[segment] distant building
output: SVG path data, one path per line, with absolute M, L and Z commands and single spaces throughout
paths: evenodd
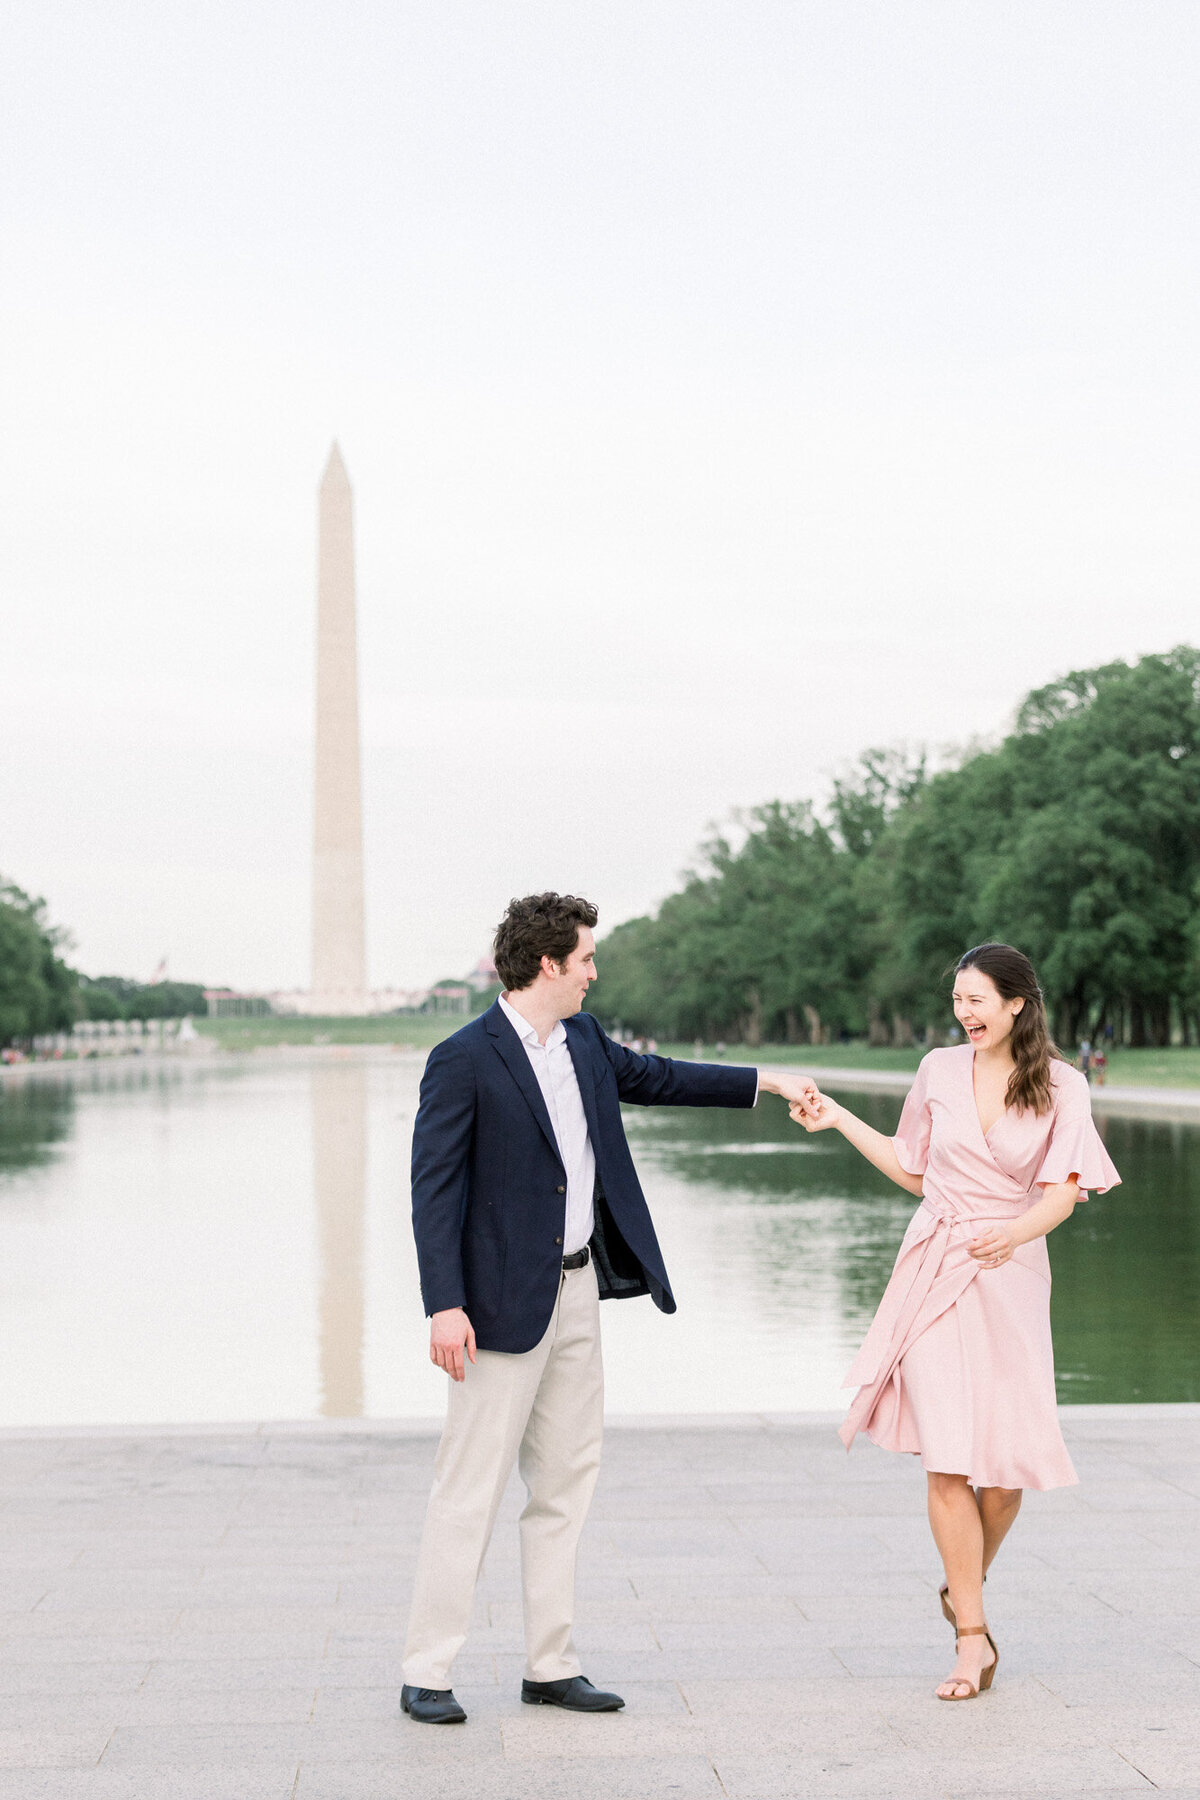
M 430 989 L 427 1002 L 421 1011 L 436 1014 L 469 1015 L 472 989 L 467 982 L 442 981 L 437 983 Z
M 238 992 L 229 988 L 203 990 L 209 1018 L 232 1017 L 259 1017 L 270 1016 L 275 1009 L 272 1003 L 273 997 L 262 993 L 252 993 Z
M 472 971 L 464 978 L 467 986 L 475 993 L 484 992 L 498 983 L 499 978 L 494 961 L 490 953 L 483 956 Z
M 424 1009 L 430 993 L 428 988 L 410 990 L 392 989 L 373 990 L 362 996 L 362 1004 L 356 1016 L 362 1017 L 399 1014 L 418 1014 Z M 344 1016 L 322 1012 L 322 997 L 307 990 L 285 990 L 272 993 L 269 997 L 274 1013 L 285 1016 L 319 1017 Z
M 424 987 L 413 989 L 387 989 L 373 990 L 368 996 L 373 1014 L 393 1014 L 416 1015 L 425 1010 L 429 997 L 429 988 Z

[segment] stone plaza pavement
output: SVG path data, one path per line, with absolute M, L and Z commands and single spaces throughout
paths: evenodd
M 938 1572 L 923 1517 L 923 1483 L 916 1463 L 860 1445 L 847 1459 L 827 1418 L 674 1419 L 613 1426 L 582 1558 L 578 1638 L 587 1674 L 627 1696 L 625 1713 L 591 1718 L 524 1706 L 514 1492 L 510 1490 L 481 1588 L 475 1629 L 454 1678 L 471 1718 L 464 1728 L 419 1727 L 398 1715 L 399 1643 L 435 1441 L 428 1427 L 351 1424 L 0 1434 L 0 1631 L 0 1800 L 720 1800 L 850 1797 L 1200 1794 L 1200 1406 L 1069 1409 L 1063 1417 L 1083 1486 L 1030 1497 L 987 1592 L 1002 1659 L 993 1692 L 963 1706 L 937 1703 L 931 1690 L 950 1665 L 953 1638 L 937 1607 Z

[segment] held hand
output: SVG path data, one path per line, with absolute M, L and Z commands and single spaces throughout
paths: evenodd
M 789 1108 L 790 1118 L 811 1133 L 836 1127 L 841 1117 L 842 1110 L 839 1104 L 815 1089 L 805 1104 L 794 1102 Z
M 476 1362 L 476 1348 L 475 1333 L 463 1308 L 452 1308 L 433 1314 L 431 1320 L 430 1359 L 455 1381 L 460 1383 L 464 1378 L 464 1346 L 471 1363 Z
M 969 1253 L 985 1269 L 1000 1267 L 1012 1258 L 1015 1245 L 1009 1233 L 1000 1226 L 990 1225 L 968 1244 Z
M 814 1116 L 819 1093 L 813 1077 L 801 1073 L 791 1074 L 772 1072 L 771 1074 L 759 1073 L 760 1090 L 777 1094 L 793 1106 L 798 1106 L 804 1111 L 812 1111 Z

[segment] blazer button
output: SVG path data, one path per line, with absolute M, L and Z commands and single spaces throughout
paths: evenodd
M 562 1236 L 558 1236 L 554 1239 L 556 1246 L 561 1246 L 563 1242 Z
M 560 1184 L 556 1188 L 556 1193 L 560 1194 L 565 1194 L 566 1190 L 565 1185 Z

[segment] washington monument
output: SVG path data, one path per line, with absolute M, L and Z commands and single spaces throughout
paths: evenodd
M 330 1015 L 363 1014 L 368 1010 L 365 945 L 352 497 L 345 465 L 335 442 L 319 487 L 319 518 L 317 652 L 314 814 L 312 1013 Z

